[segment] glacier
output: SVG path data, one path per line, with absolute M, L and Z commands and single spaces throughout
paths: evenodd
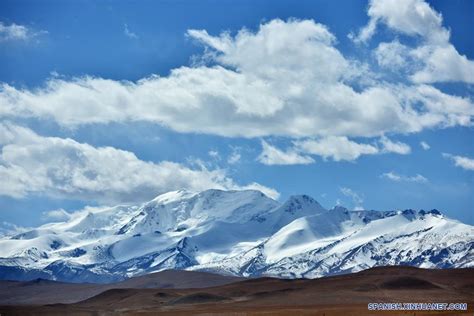
M 474 267 L 474 227 L 447 217 L 437 210 L 426 211 L 404 210 L 385 211 L 363 210 L 349 210 L 341 206 L 326 209 L 308 195 L 292 196 L 282 204 L 255 190 L 230 191 L 214 190 L 195 192 L 180 190 L 163 194 L 141 205 L 121 205 L 113 207 L 92 208 L 72 214 L 70 219 L 63 222 L 50 223 L 14 234 L 10 232 L 0 238 L 0 279 L 29 280 L 40 278 L 69 282 L 83 282 L 104 283 L 119 281 L 127 278 L 169 269 L 183 269 L 249 277 L 268 276 L 284 278 L 315 278 L 330 275 L 356 272 L 376 266 L 405 265 L 427 268 L 455 268 Z

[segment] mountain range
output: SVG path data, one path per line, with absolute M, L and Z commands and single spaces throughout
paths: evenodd
M 385 211 L 363 210 L 352 211 L 340 206 L 325 210 L 316 200 L 306 195 L 291 196 L 285 203 L 280 203 L 255 190 L 233 191 L 211 190 L 195 192 L 181 190 L 166 193 L 140 205 L 122 205 L 104 208 L 92 208 L 74 213 L 65 221 L 46 224 L 34 229 L 15 234 L 10 233 L 0 238 L 0 279 L 27 281 L 39 278 L 69 282 L 109 283 L 119 281 L 132 277 L 170 269 L 201 271 L 245 277 L 272 276 L 282 278 L 315 278 L 323 276 L 356 272 L 377 266 L 404 265 L 426 268 L 461 268 L 474 267 L 474 227 L 449 218 L 436 210 L 427 211 L 403 210 Z

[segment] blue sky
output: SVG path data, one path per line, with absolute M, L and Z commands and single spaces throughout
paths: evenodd
M 383 210 L 413 208 L 442 210 L 451 217 L 473 225 L 474 188 L 473 103 L 474 65 L 473 2 L 467 1 L 382 0 L 378 1 L 257 1 L 143 1 L 138 5 L 128 1 L 46 1 L 1 1 L 0 6 L 0 177 L 0 220 L 24 227 L 58 219 L 59 210 L 72 211 L 91 206 L 141 202 L 165 191 L 181 188 L 200 190 L 213 187 L 225 189 L 259 189 L 282 201 L 292 194 L 310 194 L 328 208 L 340 203 L 348 207 Z

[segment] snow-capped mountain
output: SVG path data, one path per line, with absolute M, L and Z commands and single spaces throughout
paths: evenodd
M 139 206 L 120 206 L 77 212 L 64 222 L 46 224 L 38 228 L 0 238 L 0 279 L 28 280 L 38 278 L 77 282 L 111 282 L 138 275 L 169 269 L 201 270 L 242 276 L 313 277 L 358 271 L 379 265 L 407 265 L 442 268 L 455 267 L 474 267 L 474 227 L 446 217 L 438 211 L 350 211 L 340 206 L 327 210 L 308 195 L 292 196 L 283 205 L 258 191 L 230 191 L 208 190 L 198 193 L 183 191 L 169 192 Z

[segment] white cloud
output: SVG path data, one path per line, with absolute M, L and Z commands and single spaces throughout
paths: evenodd
M 377 19 L 375 19 L 371 18 L 366 26 L 360 29 L 358 34 L 353 33 L 353 32 L 349 33 L 348 37 L 355 43 L 358 44 L 364 43 L 366 42 L 375 34 L 377 25 Z
M 45 31 L 35 31 L 23 25 L 19 25 L 14 23 L 7 25 L 0 21 L 0 42 L 13 41 L 27 41 L 40 35 L 48 32 Z
M 359 35 L 353 38 L 357 41 L 368 41 L 375 33 L 377 24 L 382 23 L 386 25 L 390 28 L 404 34 L 427 38 L 434 42 L 446 42 L 449 38 L 449 32 L 442 27 L 442 16 L 434 10 L 424 0 L 371 0 L 368 7 L 369 23 L 365 27 L 361 29 Z
M 130 31 L 130 30 L 127 24 L 124 24 L 124 35 L 129 38 L 132 39 L 138 39 L 138 37 L 134 32 Z
M 275 189 L 264 186 L 258 183 L 253 182 L 251 184 L 239 187 L 236 189 L 245 190 L 257 190 L 262 192 L 269 197 L 275 199 L 275 200 L 279 199 L 280 195 L 280 193 L 276 190 Z
M 430 146 L 427 142 L 423 141 L 422 141 L 421 140 L 420 145 L 423 149 L 424 150 L 429 150 L 431 148 Z
M 167 191 L 179 189 L 186 189 L 198 191 L 211 188 L 224 189 L 238 189 L 252 187 L 260 187 L 277 197 L 277 192 L 257 184 L 246 186 L 240 186 L 227 176 L 225 170 L 219 169 L 210 170 L 203 167 L 192 169 L 182 164 L 166 161 L 155 163 L 140 160 L 131 152 L 108 147 L 95 147 L 69 139 L 40 136 L 28 129 L 10 124 L 0 124 L 0 145 L 3 145 L 0 157 L 0 176 L 2 183 L 0 194 L 17 198 L 27 197 L 30 193 L 53 197 L 112 203 L 142 201 Z
M 344 136 L 330 136 L 321 138 L 313 139 L 297 140 L 293 141 L 293 147 L 284 152 L 264 142 L 262 144 L 263 150 L 258 159 L 261 162 L 267 164 L 286 164 L 311 163 L 315 161 L 308 155 L 316 155 L 322 157 L 324 160 L 331 159 L 335 161 L 352 161 L 356 160 L 363 155 L 372 155 L 390 153 L 403 154 L 405 155 L 411 152 L 410 146 L 401 142 L 394 142 L 384 136 L 379 139 L 379 143 L 368 144 L 360 143 L 351 140 Z
M 421 125 L 436 125 L 440 127 L 450 127 L 458 125 L 465 126 L 471 126 L 474 113 L 474 107 L 472 101 L 468 98 L 461 98 L 452 96 L 444 93 L 432 86 L 426 85 L 419 85 L 411 89 L 407 89 L 399 92 L 406 95 L 403 97 L 410 99 L 414 102 L 418 101 L 419 102 L 426 105 L 425 110 L 427 114 L 419 119 L 425 120 Z
M 0 117 L 36 117 L 53 120 L 66 127 L 95 123 L 149 121 L 166 126 L 178 132 L 206 133 L 229 137 L 260 137 L 276 135 L 295 138 L 336 136 L 357 137 L 377 137 L 387 133 L 404 133 L 417 132 L 426 128 L 444 127 L 448 125 L 470 125 L 474 106 L 470 99 L 447 95 L 438 90 L 427 100 L 417 86 L 392 85 L 371 79 L 366 65 L 346 59 L 335 47 L 335 38 L 326 27 L 311 20 L 272 20 L 253 32 L 243 29 L 234 37 L 226 33 L 213 37 L 203 30 L 190 30 L 187 35 L 204 45 L 212 58 L 213 66 L 183 67 L 175 69 L 167 77 L 151 76 L 137 82 L 119 81 L 90 77 L 67 79 L 51 78 L 44 87 L 35 89 L 16 88 L 4 83 L 0 88 Z M 469 109 L 461 113 L 452 110 L 452 100 L 458 103 L 465 103 Z M 433 102 L 440 105 L 433 114 L 430 107 Z M 350 84 L 366 82 L 356 90 Z
M 412 151 L 411 150 L 410 146 L 404 143 L 391 141 L 391 140 L 384 136 L 380 140 L 380 141 L 382 145 L 382 151 L 384 152 L 391 153 L 395 153 L 404 155 L 408 154 Z
M 416 59 L 415 65 L 417 69 L 411 76 L 412 81 L 416 83 L 426 83 L 458 81 L 474 84 L 474 61 L 470 60 L 465 56 L 460 54 L 450 42 L 450 31 L 442 26 L 442 15 L 437 12 L 427 3 L 423 0 L 371 0 L 368 7 L 369 23 L 361 29 L 358 35 L 352 35 L 354 42 L 367 42 L 375 33 L 377 24 L 383 23 L 389 28 L 399 33 L 419 38 L 423 42 L 416 49 L 410 50 L 396 41 L 391 43 L 381 43 L 375 52 L 379 64 L 392 67 L 405 67 L 407 57 Z
M 27 231 L 32 229 L 29 227 L 25 227 L 19 226 L 9 222 L 3 221 L 4 222 L 0 222 L 0 237 L 9 236 L 11 236 Z
M 474 61 L 470 60 L 464 55 L 459 54 L 453 45 L 449 44 L 436 46 L 432 45 L 425 45 L 415 50 L 410 54 L 424 63 L 424 67 L 413 74 L 410 78 L 417 83 L 430 83 L 441 82 L 460 81 L 472 84 L 474 84 Z
M 228 156 L 227 161 L 230 164 L 234 164 L 238 163 L 241 159 L 240 148 L 236 147 L 233 147 L 232 150 L 231 154 Z
M 456 166 L 462 168 L 466 170 L 474 170 L 474 159 L 467 157 L 449 154 L 450 153 L 442 153 L 443 157 L 447 158 L 453 161 L 455 165 Z
M 306 164 L 310 164 L 314 162 L 312 158 L 308 156 L 301 155 L 292 149 L 285 151 L 283 151 L 273 146 L 262 140 L 262 151 L 257 160 L 262 163 L 266 165 L 287 165 Z
M 411 176 L 401 175 L 391 171 L 392 172 L 384 173 L 380 177 L 384 178 L 397 182 L 408 182 L 427 183 L 428 179 L 423 176 L 419 174 L 414 175 L 416 176 Z
M 341 187 L 340 190 L 343 195 L 347 197 L 351 198 L 354 205 L 354 209 L 357 210 L 362 210 L 363 208 L 362 204 L 364 200 L 363 199 L 361 196 L 351 189 L 346 187 Z
M 52 210 L 43 212 L 42 215 L 42 219 L 49 222 L 52 221 L 65 221 L 71 218 L 71 214 L 66 211 L 63 209 L 55 209 L 57 210 Z
M 219 152 L 216 150 L 210 150 L 208 153 L 209 156 L 217 160 L 220 160 L 221 158 Z
M 295 146 L 302 152 L 320 156 L 326 159 L 330 158 L 336 161 L 345 160 L 350 161 L 355 160 L 362 155 L 379 154 L 379 150 L 376 146 L 368 144 L 360 144 L 350 140 L 346 137 L 340 136 L 332 136 L 316 140 L 310 140 L 296 141 Z
M 388 68 L 394 70 L 399 70 L 407 65 L 408 53 L 408 48 L 400 43 L 397 39 L 396 41 L 385 43 L 380 43 L 376 49 L 375 48 L 374 54 L 378 64 L 382 67 Z

